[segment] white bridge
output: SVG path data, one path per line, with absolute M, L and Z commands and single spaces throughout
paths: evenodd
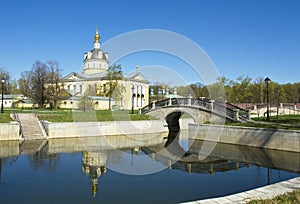
M 155 101 L 141 109 L 141 114 L 147 114 L 151 116 L 159 119 L 164 120 L 170 125 L 170 123 L 174 124 L 178 123 L 178 120 L 184 112 L 190 115 L 196 123 L 217 122 L 242 122 L 250 120 L 250 115 L 249 110 L 246 110 L 232 104 L 225 102 L 204 99 L 182 98 L 170 98 L 159 101 Z

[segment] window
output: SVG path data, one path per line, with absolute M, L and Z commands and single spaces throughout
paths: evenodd
M 102 92 L 105 93 L 106 91 L 106 84 L 103 84 L 102 88 Z

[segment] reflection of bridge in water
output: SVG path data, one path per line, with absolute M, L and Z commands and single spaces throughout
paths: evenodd
M 173 131 L 169 133 L 152 136 L 150 140 L 139 140 L 133 137 L 121 136 L 88 137 L 84 138 L 50 139 L 41 146 L 32 144 L 30 149 L 28 145 L 24 146 L 17 141 L 6 141 L 0 142 L 0 162 L 5 163 L 5 160 L 16 160 L 21 153 L 29 154 L 33 163 L 34 168 L 42 166 L 47 160 L 50 168 L 55 168 L 60 157 L 60 153 L 81 153 L 82 159 L 81 165 L 83 173 L 90 177 L 92 185 L 92 191 L 95 197 L 98 187 L 98 180 L 101 175 L 105 175 L 107 166 L 110 163 L 118 162 L 122 159 L 121 152 L 125 152 L 134 155 L 137 151 L 141 151 L 148 155 L 152 160 L 162 164 L 168 168 L 192 173 L 211 174 L 218 172 L 222 172 L 235 170 L 253 165 L 274 169 L 300 173 L 300 154 L 293 152 L 288 152 L 225 144 L 218 143 L 208 157 L 202 160 L 198 159 L 200 150 L 203 145 L 203 141 L 195 140 L 188 140 L 189 150 L 186 152 L 180 144 L 179 136 L 179 132 Z M 35 151 L 31 150 L 34 146 L 38 147 Z M 166 142 L 163 138 L 167 138 Z M 116 149 L 121 151 L 115 151 Z
M 117 149 L 122 151 L 128 149 L 140 149 L 151 157 L 158 161 L 163 163 L 167 166 L 170 166 L 170 161 L 178 161 L 176 165 L 178 166 L 182 166 L 182 164 L 189 165 L 193 167 L 197 164 L 208 165 L 213 163 L 215 167 L 219 166 L 221 170 L 226 162 L 229 169 L 235 169 L 239 163 L 239 167 L 247 166 L 250 164 L 276 169 L 285 170 L 293 172 L 300 173 L 300 157 L 299 153 L 291 152 L 265 149 L 217 143 L 214 149 L 205 160 L 199 160 L 199 153 L 204 141 L 194 140 L 188 140 L 189 150 L 187 153 L 180 145 L 177 133 L 175 137 L 166 137 L 168 133 L 164 133 L 152 138 L 152 140 L 143 141 L 123 136 L 92 137 L 83 139 L 79 138 L 57 139 L 51 139 L 46 142 L 43 147 L 39 147 L 35 152 L 31 154 L 41 159 L 46 159 L 54 155 L 62 153 L 87 152 L 108 152 Z M 15 158 L 19 156 L 22 148 L 25 153 L 26 151 L 18 141 L 0 141 L 0 158 Z M 173 148 L 168 148 L 170 140 L 172 140 L 171 144 Z M 181 167 L 182 170 L 191 168 L 187 167 Z M 241 166 L 241 163 L 245 163 L 246 165 Z M 169 139 L 164 141 L 164 137 Z
M 244 167 L 249 167 L 252 165 L 260 166 L 273 169 L 290 171 L 291 172 L 300 173 L 300 155 L 295 152 L 290 152 L 274 150 L 270 150 L 258 148 L 218 143 L 215 148 L 210 154 L 210 155 L 203 160 L 199 160 L 199 153 L 204 142 L 199 140 L 188 140 L 189 145 L 190 147 L 188 152 L 182 156 L 179 160 L 175 161 L 170 157 L 166 157 L 166 153 L 160 153 L 163 146 L 162 144 L 154 146 L 141 148 L 145 153 L 151 155 L 153 159 L 162 163 L 170 168 L 195 173 L 208 173 L 213 174 L 216 172 L 221 172 L 233 170 L 237 170 Z
M 189 153 L 185 154 L 182 158 L 177 161 L 173 161 L 172 159 L 164 157 L 158 153 L 155 153 L 158 147 L 156 146 L 154 147 L 143 147 L 141 150 L 147 154 L 151 154 L 153 160 L 157 161 L 162 163 L 170 169 L 185 171 L 189 173 L 198 173 L 207 174 L 205 173 L 213 174 L 216 172 L 221 172 L 233 170 L 237 170 L 237 169 L 250 165 L 243 163 L 231 161 L 216 157 L 208 157 L 205 159 L 200 161 L 197 153 Z

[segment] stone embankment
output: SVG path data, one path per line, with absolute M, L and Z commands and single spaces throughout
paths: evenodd
M 73 122 L 57 123 L 53 123 L 45 121 L 42 121 L 42 124 L 47 134 L 47 138 L 59 138 L 82 137 L 92 136 L 115 135 L 133 135 L 148 134 L 157 133 L 168 132 L 168 128 L 166 123 L 162 121 L 158 120 L 145 120 L 143 121 L 122 121 L 100 122 Z M 192 122 L 192 119 L 180 119 L 180 125 L 181 129 L 188 129 L 188 124 Z
M 190 124 L 188 129 L 189 133 L 189 138 L 191 139 L 206 140 L 204 141 L 223 143 L 238 145 L 242 145 L 246 146 L 262 148 L 280 150 L 287 151 L 300 152 L 300 131 L 292 130 L 286 130 L 272 129 L 260 128 L 240 127 L 230 126 L 197 124 Z
M 200 200 L 182 203 L 185 204 L 246 204 L 250 202 L 251 200 L 262 199 L 271 199 L 279 195 L 281 195 L 285 193 L 291 192 L 294 190 L 299 190 L 300 188 L 300 177 L 295 178 L 285 181 L 281 182 L 258 188 L 251 190 L 235 194 L 222 197 Z
M 18 122 L 12 122 L 8 123 L 0 123 L 0 141 L 3 140 L 19 140 L 20 138 L 20 126 Z

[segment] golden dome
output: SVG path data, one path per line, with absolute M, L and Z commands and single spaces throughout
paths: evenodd
M 94 37 L 96 43 L 98 43 L 100 38 L 100 35 L 98 33 L 98 25 L 96 28 L 96 33 Z
M 99 34 L 95 34 L 94 38 L 95 40 L 95 42 L 99 42 L 100 36 Z

